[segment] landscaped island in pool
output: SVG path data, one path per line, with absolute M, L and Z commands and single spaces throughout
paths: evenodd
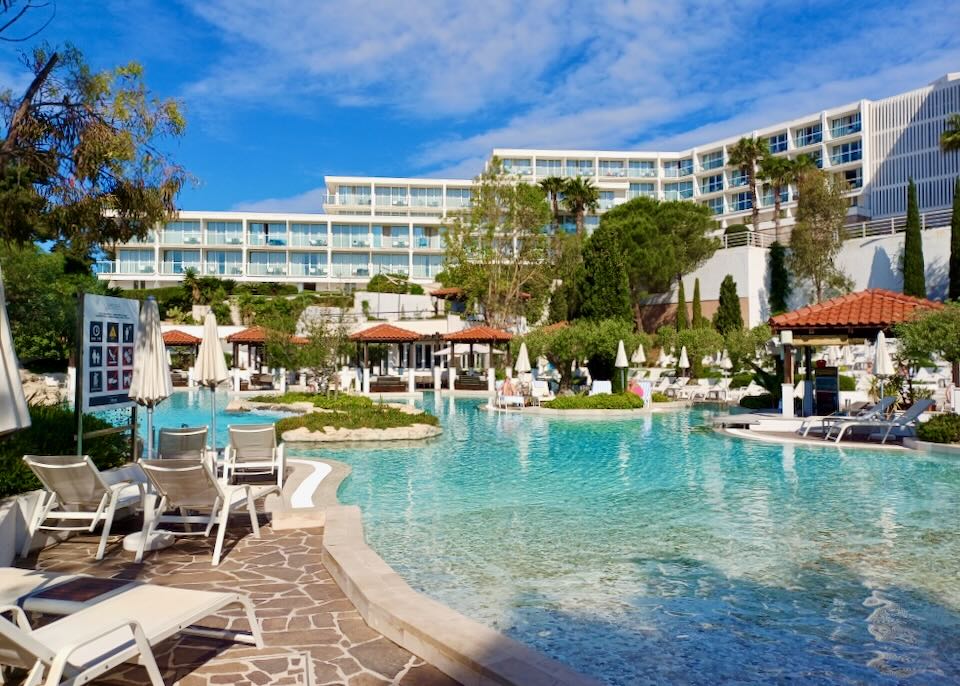
M 648 415 L 621 421 L 565 421 L 548 417 L 476 411 L 483 402 L 428 397 L 424 407 L 440 416 L 445 433 L 428 443 L 322 448 L 312 453 L 348 462 L 354 470 L 341 489 L 340 500 L 362 507 L 366 534 L 373 548 L 417 589 L 582 671 L 614 684 L 675 683 L 768 683 L 791 679 L 799 683 L 947 684 L 960 680 L 960 533 L 960 464 L 902 452 L 783 446 L 742 441 L 704 429 L 708 414 L 701 410 Z

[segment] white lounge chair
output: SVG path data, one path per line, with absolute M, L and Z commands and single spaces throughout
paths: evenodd
M 726 400 L 732 381 L 732 377 L 724 377 L 716 381 L 718 382 L 709 388 L 705 396 L 705 400 Z
M 184 531 L 168 532 L 178 536 L 209 536 L 214 526 L 218 526 L 212 564 L 217 565 L 220 561 L 228 518 L 234 510 L 245 509 L 249 515 L 253 536 L 260 538 L 259 526 L 254 504 L 255 496 L 249 485 L 233 485 L 221 484 L 214 476 L 206 464 L 190 459 L 144 461 L 141 466 L 161 499 L 153 513 L 145 513 L 144 524 L 135 560 L 141 562 L 147 542 L 160 524 L 173 523 L 186 525 L 201 524 L 205 528 L 201 531 L 194 531 L 188 528 Z M 180 514 L 165 514 L 168 509 L 178 509 Z M 210 514 L 189 515 L 190 510 Z
M 836 413 L 829 415 L 817 417 L 809 417 L 804 420 L 797 432 L 802 436 L 807 436 L 811 428 L 818 422 L 825 438 L 829 430 L 829 425 L 857 420 L 871 420 L 882 419 L 884 415 L 896 400 L 896 396 L 886 396 L 875 404 L 860 411 L 856 411 L 848 414 Z
M 98 524 L 102 524 L 102 531 L 96 555 L 97 561 L 103 557 L 115 514 L 118 509 L 139 505 L 143 502 L 144 490 L 143 484 L 125 480 L 112 481 L 108 474 L 101 473 L 88 456 L 44 456 L 26 455 L 23 459 L 43 485 L 44 491 L 27 520 L 27 538 L 21 551 L 21 556 L 25 557 L 29 554 L 33 539 L 37 531 L 95 531 Z M 56 525 L 46 524 L 47 520 L 60 522 L 77 521 L 84 523 L 79 525 L 60 524 Z
M 881 444 L 885 443 L 894 429 L 904 429 L 915 423 L 921 415 L 933 405 L 933 401 L 928 399 L 917 400 L 908 410 L 891 420 L 863 419 L 854 419 L 850 421 L 839 423 L 829 429 L 823 438 L 830 439 L 834 428 L 838 429 L 835 442 L 839 443 L 845 433 L 850 429 L 856 427 L 865 427 L 883 430 L 883 436 L 881 440 Z
M 278 488 L 282 490 L 285 467 L 285 448 L 283 443 L 278 444 L 274 424 L 250 424 L 248 425 L 228 426 L 229 440 L 224 453 L 224 478 L 229 482 L 230 478 L 239 474 L 256 475 L 276 474 Z
M 608 380 L 598 380 L 594 379 L 592 383 L 589 393 L 590 396 L 605 394 L 612 394 L 612 381 Z
M 537 379 L 531 382 L 531 392 L 530 394 L 534 404 L 538 406 L 543 402 L 554 399 L 554 396 L 549 387 L 549 385 L 545 380 Z
M 46 677 L 45 684 L 83 684 L 136 657 L 146 669 L 152 686 L 161 686 L 163 681 L 151 648 L 178 633 L 237 641 L 263 647 L 262 633 L 250 599 L 240 594 L 192 590 L 121 580 L 106 580 L 89 577 L 7 568 L 0 570 L 0 596 L 6 601 L 0 611 L 13 613 L 16 624 L 0 617 L 0 664 L 29 670 L 25 684 L 37 685 Z M 197 622 L 234 604 L 244 611 L 250 626 L 249 633 L 195 626 Z M 29 628 L 24 611 L 65 616 L 36 629 Z M 66 589 L 75 584 L 81 592 L 58 594 L 59 587 Z M 81 589 L 92 581 L 95 586 L 93 595 L 85 595 Z M 105 581 L 116 581 L 114 585 L 96 589 Z
M 198 459 L 203 459 L 206 450 L 208 427 L 184 427 L 182 428 L 161 428 L 158 435 L 157 457 L 163 459 L 177 459 L 181 458 Z
M 680 397 L 681 390 L 687 386 L 692 379 L 689 377 L 679 377 L 672 384 L 668 385 L 664 392 L 669 397 L 676 398 Z

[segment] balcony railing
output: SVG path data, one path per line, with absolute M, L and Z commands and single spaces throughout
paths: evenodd
M 591 167 L 578 168 L 566 167 L 565 176 L 575 178 L 578 176 L 587 177 L 591 177 L 595 175 L 595 168 L 591 166 Z
M 300 234 L 293 234 L 290 243 L 290 247 L 324 247 L 328 246 L 328 240 L 326 236 L 311 236 Z
M 208 233 L 206 237 L 206 245 L 242 245 L 243 240 L 241 235 L 227 235 L 215 233 Z
M 533 174 L 533 168 L 530 166 L 517 166 L 513 167 L 504 167 L 504 171 L 508 174 L 519 175 L 524 176 L 528 176 Z
M 243 274 L 243 270 L 242 263 L 238 262 L 233 262 L 229 263 L 208 263 L 206 267 L 206 275 L 221 275 L 238 276 Z
M 268 237 L 254 234 L 250 236 L 248 245 L 253 246 L 273 246 L 282 247 L 287 245 L 287 239 L 286 235 L 280 236 L 274 236 Z
M 862 150 L 854 150 L 844 153 L 832 154 L 830 158 L 831 165 L 835 166 L 845 164 L 851 162 L 862 160 Z
M 324 204 L 343 206 L 371 206 L 371 196 L 365 195 L 349 195 L 341 194 L 339 195 L 327 195 L 324 200 Z
M 699 167 L 700 171 L 708 171 L 722 168 L 724 165 L 724 158 L 717 158 L 719 159 L 707 160 L 702 161 Z
M 328 273 L 327 265 L 315 265 L 299 263 L 291 263 L 289 272 L 291 276 L 325 277 Z
M 610 167 L 608 168 L 600 167 L 600 176 L 615 178 L 627 178 L 627 170 L 623 167 Z
M 378 197 L 376 199 L 376 207 L 407 207 L 411 204 L 409 198 L 392 196 L 388 197 Z
M 795 142 L 797 147 L 804 147 L 815 144 L 818 144 L 822 142 L 822 135 L 819 131 L 814 133 L 801 136 L 797 136 Z
M 247 274 L 253 276 L 287 276 L 287 266 L 284 264 L 278 264 L 258 263 L 252 262 L 247 264 Z
M 421 236 L 414 238 L 413 247 L 416 249 L 421 249 L 438 250 L 443 248 L 440 236 Z
M 690 175 L 694 172 L 692 166 L 688 167 L 679 168 L 675 167 L 663 167 L 663 176 L 667 178 L 676 178 Z
M 332 271 L 332 277 L 337 278 L 364 277 L 370 277 L 370 270 L 368 266 L 361 267 L 346 265 L 334 265 Z
M 161 262 L 161 274 L 179 275 L 184 274 L 189 270 L 193 270 L 200 274 L 202 273 L 202 265 L 198 262 Z
M 93 267 L 94 273 L 99 274 L 155 274 L 155 268 L 153 263 L 118 261 L 98 261 Z
M 831 135 L 834 139 L 855 133 L 861 132 L 861 122 L 849 123 L 851 124 L 837 126 L 831 128 Z
M 199 245 L 201 242 L 201 237 L 199 232 L 195 233 L 185 233 L 178 231 L 167 231 L 162 234 L 161 243 L 168 245 Z

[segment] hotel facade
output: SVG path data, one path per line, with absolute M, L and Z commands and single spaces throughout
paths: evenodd
M 949 114 L 960 112 L 960 72 L 946 75 L 927 86 L 880 100 L 862 100 L 677 152 L 494 149 L 492 153 L 516 179 L 535 184 L 548 176 L 583 177 L 592 180 L 600 192 L 599 211 L 586 217 L 588 231 L 595 227 L 604 211 L 638 196 L 700 203 L 712 209 L 720 228 L 751 221 L 751 201 L 744 174 L 728 164 L 728 150 L 744 135 L 764 141 L 772 154 L 793 158 L 802 154 L 847 184 L 849 237 L 866 236 L 889 223 L 894 231 L 906 209 L 906 184 L 913 177 L 926 224 L 939 222 L 952 202 L 953 183 L 960 170 L 960 154 L 943 154 L 938 144 Z M 357 290 L 378 273 L 405 274 L 413 281 L 429 286 L 442 268 L 444 220 L 471 204 L 471 180 L 326 176 L 327 199 L 316 214 L 181 211 L 177 219 L 150 232 L 147 239 L 110 247 L 114 258 L 97 264 L 99 277 L 119 287 L 154 287 L 179 281 L 188 269 L 241 282 L 265 281 L 291 283 L 308 290 Z M 770 242 L 774 199 L 770 188 L 760 187 L 761 231 L 723 238 L 725 250 L 744 246 L 764 249 Z M 782 191 L 783 225 L 792 225 L 796 204 L 795 187 Z M 565 228 L 573 230 L 573 217 L 565 219 Z

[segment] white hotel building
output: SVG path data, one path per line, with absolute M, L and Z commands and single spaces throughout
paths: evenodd
M 947 115 L 960 112 L 960 73 L 951 73 L 920 89 L 878 100 L 862 100 L 681 151 L 669 152 L 496 149 L 492 152 L 516 178 L 535 184 L 547 176 L 589 177 L 600 190 L 599 214 L 586 217 L 588 230 L 598 223 L 600 213 L 635 196 L 688 200 L 710 206 L 722 227 L 751 221 L 750 197 L 743 174 L 728 165 L 728 149 L 743 135 L 765 140 L 772 154 L 793 157 L 803 154 L 848 183 L 850 236 L 871 235 L 876 227 L 905 212 L 907 179 L 912 176 L 917 184 L 921 211 L 937 222 L 951 204 L 954 178 L 960 173 L 960 154 L 945 154 L 938 148 Z M 97 265 L 101 277 L 120 287 L 151 287 L 177 281 L 187 269 L 241 281 L 287 282 L 309 290 L 351 290 L 361 287 L 376 273 L 404 273 L 417 283 L 431 284 L 443 263 L 442 225 L 446 216 L 470 204 L 471 180 L 326 176 L 327 200 L 317 214 L 182 211 L 176 220 L 150 233 L 148 239 L 115 246 L 115 259 Z M 739 238 L 738 246 L 764 248 L 770 241 L 762 229 L 772 224 L 773 193 L 762 188 L 761 233 Z M 795 207 L 794 188 L 783 192 L 784 224 L 790 225 Z M 751 304 L 751 321 L 763 314 Z M 708 285 L 705 299 L 716 298 Z

